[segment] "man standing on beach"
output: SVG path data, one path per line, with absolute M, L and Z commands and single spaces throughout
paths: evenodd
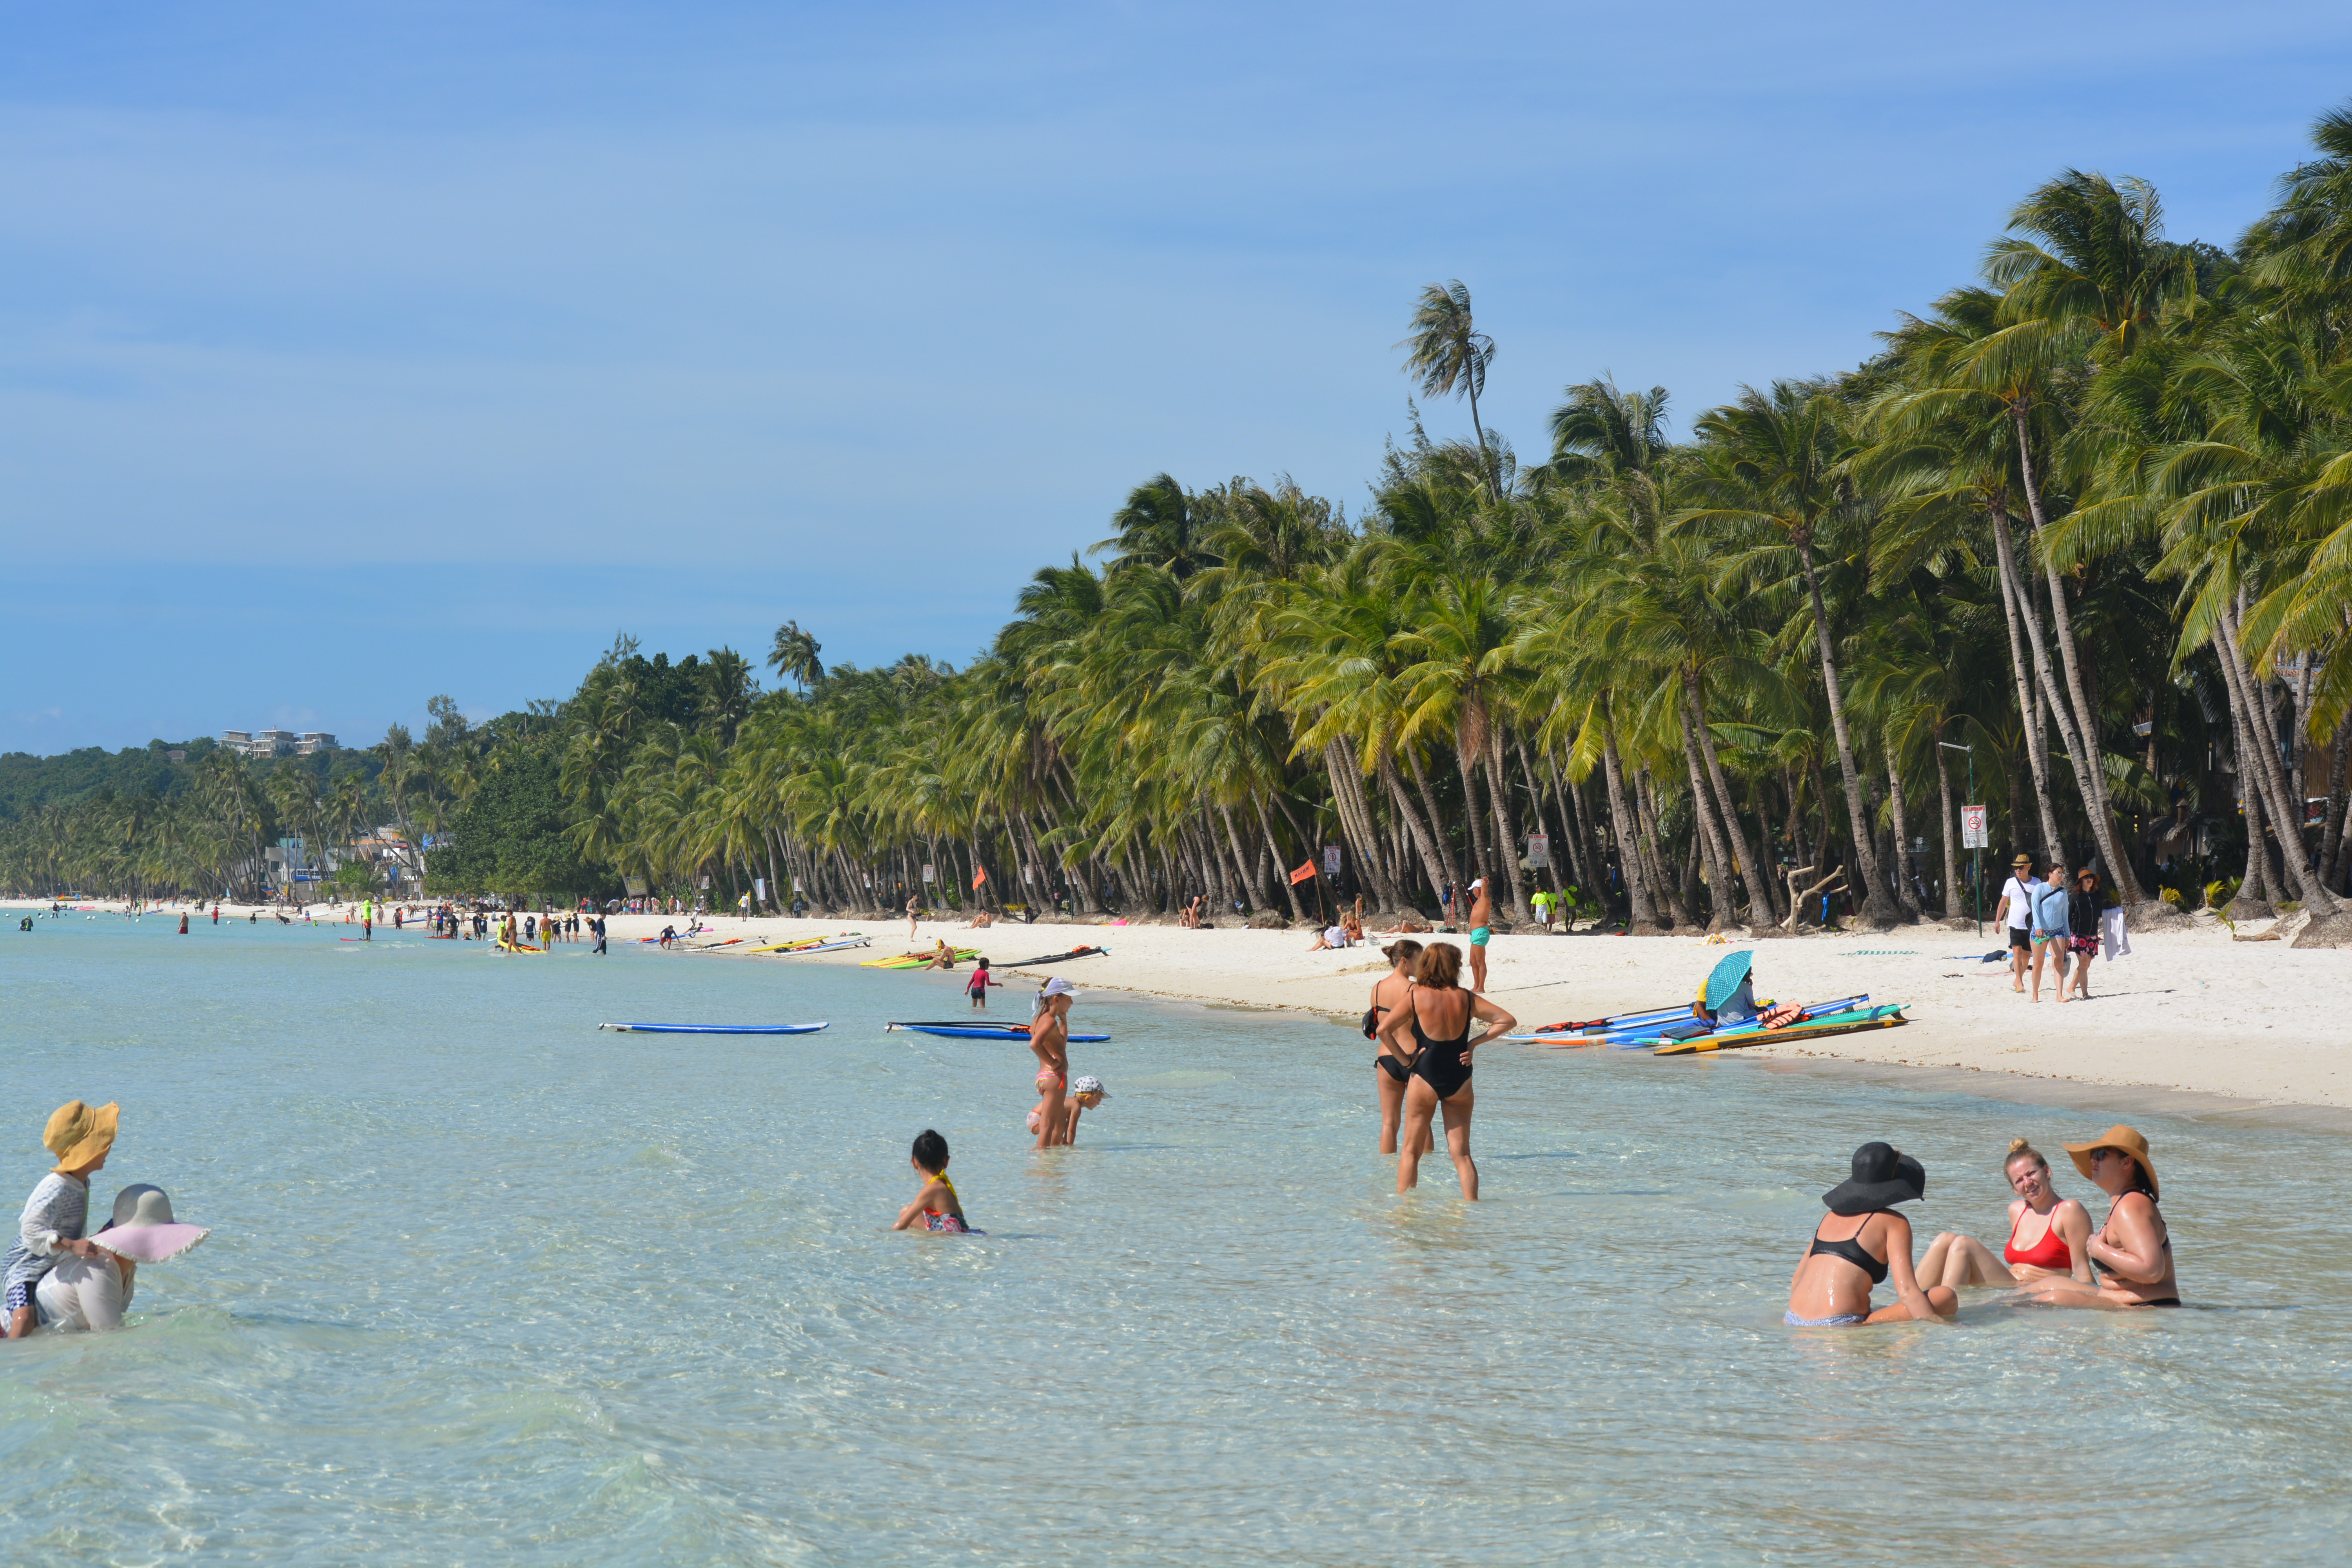
M 1469 891 L 1474 897 L 1470 914 L 1471 936 L 1470 958 L 1473 973 L 1473 994 L 1483 994 L 1486 987 L 1487 967 L 1486 945 L 1491 936 L 1493 911 L 1486 879 L 1481 878 L 1472 881 Z
M 2033 896 L 2032 859 L 2021 852 L 2012 860 L 2012 875 L 2004 885 L 1995 913 L 1996 924 L 2005 924 L 2012 973 L 2013 991 L 2022 993 L 2032 950 L 2031 932 Z

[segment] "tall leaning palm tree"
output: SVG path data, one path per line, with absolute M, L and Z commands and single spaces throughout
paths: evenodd
M 1481 472 L 1490 500 L 1500 500 L 1476 405 L 1496 348 L 1491 337 L 1476 330 L 1468 289 L 1457 279 L 1444 286 L 1433 282 L 1424 287 L 1411 322 L 1412 333 L 1393 346 L 1409 350 L 1403 369 L 1426 397 L 1464 395 L 1467 397 L 1481 458 Z
M 1683 521 L 1776 534 L 1797 552 L 1812 613 L 1818 654 L 1841 767 L 1854 852 L 1864 885 L 1864 916 L 1874 924 L 1891 927 L 1903 918 L 1882 873 L 1857 767 L 1828 608 L 1822 590 L 1816 547 L 1821 531 L 1845 500 L 1837 471 L 1852 453 L 1844 405 L 1831 392 L 1778 381 L 1768 395 L 1748 387 L 1738 403 L 1711 411 L 1699 421 L 1699 434 L 1716 448 L 1721 461 L 1714 477 L 1695 482 L 1713 500 L 1681 513 Z

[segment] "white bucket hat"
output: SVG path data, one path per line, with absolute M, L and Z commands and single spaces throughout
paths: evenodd
M 110 1223 L 90 1240 L 108 1250 L 137 1261 L 160 1262 L 184 1252 L 209 1236 L 209 1229 L 176 1222 L 167 1193 L 151 1184 L 134 1184 L 122 1188 L 116 1195 Z
M 1110 1097 L 1099 1078 L 1092 1075 L 1085 1075 L 1076 1079 L 1070 1087 L 1073 1097 L 1094 1095 L 1106 1100 Z

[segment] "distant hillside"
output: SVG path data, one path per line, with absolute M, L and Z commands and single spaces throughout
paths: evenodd
M 53 803 L 68 803 L 106 789 L 118 796 L 148 794 L 168 797 L 184 792 L 192 784 L 195 765 L 218 745 L 213 737 L 178 742 L 152 740 L 143 748 L 128 748 L 111 753 L 95 746 L 44 758 L 23 752 L 0 752 L 0 822 L 16 820 L 28 811 Z M 281 763 L 311 769 L 323 782 L 358 771 L 372 779 L 381 767 L 380 760 L 368 752 L 342 749 L 302 758 L 278 759 Z M 185 762 L 173 763 L 167 753 L 175 749 L 185 752 Z

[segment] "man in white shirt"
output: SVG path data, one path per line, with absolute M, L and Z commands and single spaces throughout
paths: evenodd
M 1997 922 L 2006 922 L 2014 991 L 2022 993 L 2032 948 L 2031 934 L 2033 895 L 2033 861 L 2022 852 L 2012 860 L 2012 875 L 2004 885 L 1995 912 Z

